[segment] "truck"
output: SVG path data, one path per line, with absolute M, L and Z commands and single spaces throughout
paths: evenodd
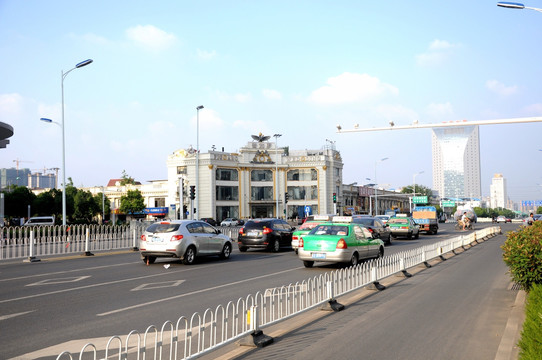
M 412 212 L 412 216 L 414 220 L 420 227 L 420 231 L 424 231 L 428 234 L 437 234 L 438 230 L 438 224 L 437 211 L 434 206 L 416 206 Z

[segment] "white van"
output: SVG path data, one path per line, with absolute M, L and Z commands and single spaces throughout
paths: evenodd
M 55 223 L 55 217 L 53 216 L 39 216 L 37 217 L 32 217 L 23 225 L 26 226 L 47 226 L 54 225 Z

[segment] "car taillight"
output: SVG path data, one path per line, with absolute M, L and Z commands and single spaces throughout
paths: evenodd
M 337 244 L 336 249 L 347 249 L 347 245 L 345 240 L 342 238 L 340 239 L 339 240 Z
M 244 234 L 244 228 L 242 228 L 239 230 L 239 234 L 242 235 Z
M 292 236 L 292 240 L 298 240 L 299 239 L 298 236 Z
M 303 248 L 304 247 L 304 243 L 303 238 L 299 238 L 298 248 L 299 246 L 299 248 Z
M 272 231 L 272 229 L 270 228 L 265 227 L 263 230 L 263 234 L 270 234 Z
M 170 240 L 171 241 L 181 241 L 183 239 L 183 235 L 173 235 Z
M 370 228 L 367 229 L 372 233 L 374 232 L 374 229 Z
M 143 235 L 141 235 L 141 241 L 146 241 L 146 237 L 143 233 Z

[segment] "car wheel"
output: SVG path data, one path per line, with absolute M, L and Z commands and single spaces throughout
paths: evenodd
M 385 248 L 381 247 L 379 249 L 378 255 L 374 258 L 377 259 L 383 258 L 384 254 L 384 249 Z
M 297 256 L 298 252 L 298 249 L 295 249 L 295 253 Z
M 314 261 L 303 261 L 303 265 L 307 268 L 312 268 L 314 264 Z
M 357 253 L 353 253 L 355 254 L 352 254 L 352 256 L 350 260 L 350 266 L 354 267 L 355 266 L 358 264 L 358 257 Z
M 227 259 L 230 257 L 232 249 L 232 247 L 230 243 L 225 243 L 221 253 L 220 256 L 221 259 Z
M 391 233 L 391 237 L 395 239 L 397 236 L 398 235 L 392 234 Z
M 410 232 L 409 234 L 408 232 L 407 239 L 410 239 L 408 240 L 412 239 L 412 233 Z
M 280 244 L 279 240 L 275 239 L 273 242 L 272 247 L 272 251 L 276 253 L 279 252 L 280 248 Z
M 386 240 L 387 245 L 391 245 L 392 244 L 391 235 L 389 235 L 387 241 Z
M 155 263 L 156 257 L 154 256 L 145 256 L 147 257 L 143 257 L 143 262 L 146 264 L 151 264 Z
M 245 246 L 239 246 L 239 251 L 242 252 L 246 252 L 248 248 Z
M 419 230 L 414 237 L 416 239 L 420 238 L 419 237 Z
M 193 246 L 189 246 L 186 251 L 184 255 L 183 262 L 186 265 L 190 265 L 194 264 L 196 257 L 196 251 L 194 247 Z

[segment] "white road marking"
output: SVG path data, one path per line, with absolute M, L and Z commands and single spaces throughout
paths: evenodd
M 163 298 L 145 303 L 143 303 L 103 313 L 97 314 L 97 316 L 104 316 L 113 314 L 134 309 L 158 303 L 188 296 L 196 294 L 214 290 L 238 284 L 253 281 L 259 279 L 277 275 L 288 272 L 293 271 L 301 269 L 299 267 L 270 274 L 268 274 L 243 280 L 233 282 L 209 288 L 198 290 L 188 293 L 178 295 L 166 298 Z
M 61 278 L 51 279 L 46 279 L 35 283 L 24 285 L 26 286 L 30 286 L 47 285 L 54 284 L 71 283 L 80 281 L 92 277 L 90 276 L 80 276 L 76 277 Z
M 129 291 L 149 290 L 161 288 L 172 287 L 177 286 L 186 281 L 184 280 L 180 280 L 176 281 L 170 281 L 154 283 L 149 283 L 140 285 Z
M 0 316 L 0 321 L 15 317 L 27 314 L 36 311 L 34 310 L 30 311 L 29 311 L 18 313 L 8 315 Z

